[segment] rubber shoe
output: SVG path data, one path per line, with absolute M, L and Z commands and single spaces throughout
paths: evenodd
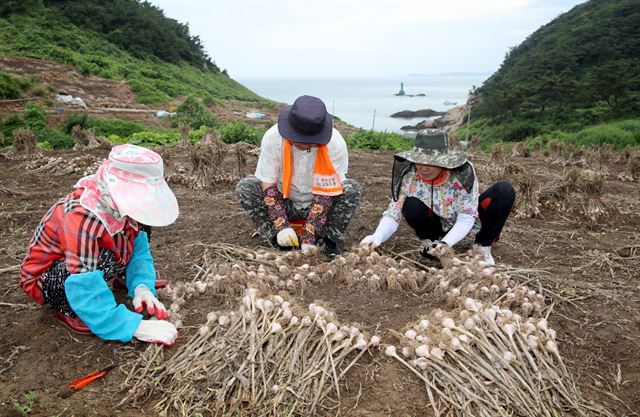
M 55 311 L 55 316 L 58 321 L 72 331 L 79 334 L 92 334 L 92 332 L 86 325 L 79 317 L 73 318 L 69 317 L 58 311 Z
M 438 258 L 428 252 L 431 248 L 426 246 L 421 249 L 420 254 L 422 256 L 428 260 L 433 261 L 438 261 Z
M 488 265 L 495 265 L 495 261 L 492 255 L 491 250 L 491 246 L 478 246 L 479 250 L 483 257 L 484 262 Z
M 337 256 L 343 254 L 337 243 L 330 239 L 325 237 L 318 240 L 318 245 L 324 254 L 328 259 L 333 260 Z

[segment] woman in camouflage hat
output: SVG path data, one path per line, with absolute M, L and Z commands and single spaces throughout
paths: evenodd
M 455 245 L 471 232 L 475 232 L 475 242 L 483 254 L 485 262 L 495 264 L 490 247 L 497 241 L 515 200 L 515 192 L 511 184 L 505 181 L 496 182 L 481 194 L 473 166 L 468 160 L 466 153 L 449 149 L 447 134 L 443 131 L 435 129 L 421 130 L 417 135 L 415 146 L 411 151 L 398 153 L 394 157 L 392 185 L 392 199 L 375 232 L 363 239 L 361 243 L 376 246 L 380 245 L 395 233 L 403 217 L 425 244 L 420 254 L 432 259 L 431 250 L 439 245 Z

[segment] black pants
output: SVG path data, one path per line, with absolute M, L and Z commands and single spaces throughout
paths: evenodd
M 78 317 L 69 304 L 66 294 L 64 284 L 66 280 L 70 275 L 64 260 L 54 263 L 44 274 L 44 279 L 42 283 L 42 291 L 44 303 L 50 305 L 57 310 L 67 316 L 74 318 Z M 125 265 L 121 265 L 117 263 L 113 252 L 102 248 L 99 256 L 97 269 L 103 272 L 105 281 L 108 282 L 113 279 L 117 279 L 125 283 Z M 151 227 L 141 224 L 141 230 L 146 232 L 150 242 L 151 231 Z
M 74 318 L 77 316 L 70 305 L 67 298 L 64 285 L 65 282 L 70 275 L 64 260 L 61 260 L 54 263 L 44 274 L 44 279 L 42 283 L 42 291 L 44 303 L 50 305 L 55 309 L 67 316 Z M 124 266 L 118 265 L 115 261 L 114 252 L 104 249 L 100 252 L 97 269 L 103 271 L 105 281 L 108 282 L 112 279 L 117 278 L 124 279 Z
M 478 211 L 481 227 L 475 238 L 475 243 L 484 246 L 490 246 L 499 239 L 500 234 L 507 219 L 515 200 L 515 191 L 512 185 L 506 181 L 498 181 L 492 185 L 479 196 L 479 202 Z M 420 239 L 438 240 L 444 237 L 445 233 L 442 227 L 442 219 L 416 197 L 408 197 L 403 204 L 402 213 L 407 222 L 414 230 Z

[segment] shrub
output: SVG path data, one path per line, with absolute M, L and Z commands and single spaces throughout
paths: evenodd
M 132 79 L 134 80 L 129 80 L 129 84 L 131 85 L 133 92 L 137 94 L 137 98 L 139 103 L 146 104 L 159 103 L 164 102 L 169 100 L 169 97 L 163 92 L 153 86 L 149 83 L 136 79 Z
M 74 142 L 72 136 L 58 130 L 48 129 L 38 138 L 44 143 L 48 143 L 52 148 L 57 149 L 69 149 L 74 146 Z
M 223 142 L 230 143 L 244 142 L 256 145 L 259 145 L 264 134 L 264 130 L 255 128 L 241 121 L 228 123 L 220 129 Z
M 415 139 L 400 134 L 384 132 L 379 132 L 368 130 L 360 129 L 351 135 L 348 135 L 345 139 L 349 148 L 380 150 L 408 150 L 412 148 Z
M 185 100 L 176 110 L 176 118 L 175 123 L 184 123 L 189 124 L 192 128 L 197 129 L 202 126 L 215 127 L 217 124 L 215 117 L 199 100 L 192 96 L 188 96 Z
M 90 119 L 88 113 L 73 113 L 68 115 L 63 123 L 60 128 L 64 133 L 70 134 L 73 127 L 77 125 L 84 129 L 90 128 Z
M 46 115 L 45 111 L 42 107 L 35 103 L 29 102 L 26 106 L 24 112 L 23 121 L 24 119 L 24 125 L 38 135 L 42 134 L 47 128 L 46 125 Z
M 85 129 L 93 129 L 97 135 L 108 137 L 110 135 L 115 135 L 123 137 L 128 137 L 135 133 L 144 131 L 145 127 L 140 123 L 113 118 L 109 119 L 93 118 L 86 113 L 69 114 L 59 129 L 66 133 L 71 133 L 73 126 L 77 125 Z
M 157 146 L 174 145 L 180 141 L 180 134 L 176 132 L 160 132 L 145 131 L 132 134 L 127 140 L 128 143 L 149 147 Z
M 3 71 L 0 71 L 0 99 L 17 99 L 22 97 L 22 89 L 18 81 L 17 77 L 11 75 Z

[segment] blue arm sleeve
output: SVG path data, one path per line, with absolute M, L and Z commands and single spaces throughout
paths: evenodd
M 144 285 L 157 297 L 157 293 L 155 288 L 156 272 L 150 250 L 149 241 L 146 232 L 141 231 L 134 241 L 133 254 L 126 268 L 126 283 L 129 297 L 133 297 L 135 288 L 140 285 Z
M 64 283 L 66 295 L 70 305 L 78 316 L 94 334 L 105 340 L 118 340 L 126 343 L 131 340 L 142 319 L 142 315 L 136 313 L 129 310 L 123 305 L 117 305 L 113 295 L 103 277 L 103 272 L 99 270 L 70 275 Z

